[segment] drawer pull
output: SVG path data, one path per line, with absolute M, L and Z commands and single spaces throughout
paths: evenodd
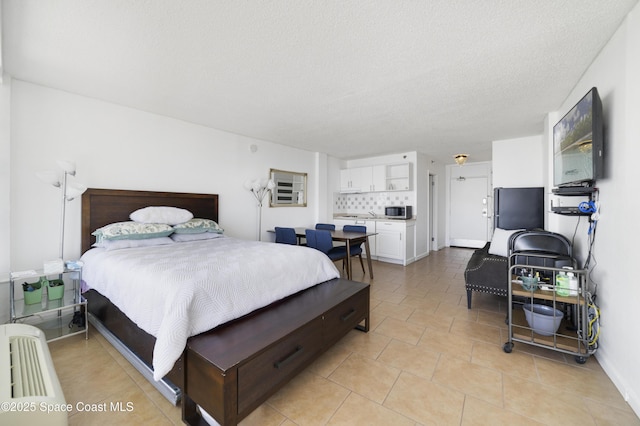
M 341 322 L 345 322 L 349 320 L 356 312 L 356 311 L 353 307 L 348 313 L 340 317 Z
M 280 361 L 278 361 L 274 363 L 274 367 L 279 369 L 280 368 L 284 366 L 293 360 L 297 357 L 303 352 L 303 348 L 301 345 L 297 345 L 294 351 L 286 357 Z

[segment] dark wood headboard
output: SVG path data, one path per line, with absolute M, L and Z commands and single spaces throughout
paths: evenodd
M 81 231 L 81 254 L 88 250 L 95 241 L 95 237 L 90 234 L 97 229 L 108 224 L 116 222 L 129 221 L 129 215 L 138 209 L 150 206 L 169 206 L 187 209 L 193 213 L 194 217 L 210 219 L 218 222 L 218 194 L 203 194 L 123 190 L 98 189 L 90 188 L 82 196 Z

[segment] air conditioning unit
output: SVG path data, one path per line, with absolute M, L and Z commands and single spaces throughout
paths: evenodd
M 43 331 L 33 326 L 22 324 L 2 324 L 0 328 L 0 424 L 7 425 L 32 425 L 36 424 L 59 425 L 68 425 L 68 409 L 52 360 Z

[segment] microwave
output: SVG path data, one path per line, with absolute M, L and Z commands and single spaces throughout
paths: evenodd
M 412 219 L 412 206 L 386 206 L 385 209 L 385 215 L 387 218 L 400 219 Z

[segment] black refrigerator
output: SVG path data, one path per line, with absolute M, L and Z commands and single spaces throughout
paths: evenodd
M 494 189 L 494 229 L 499 228 L 508 230 L 517 229 L 544 229 L 544 187 L 504 188 L 499 187 Z

